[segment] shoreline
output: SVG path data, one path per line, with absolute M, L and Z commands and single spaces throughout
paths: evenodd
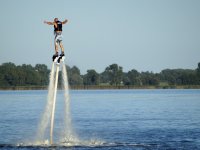
M 185 85 L 179 86 L 181 85 L 162 86 L 106 86 L 98 85 L 100 86 L 95 85 L 91 85 L 83 86 L 85 85 L 80 86 L 76 86 L 72 85 L 74 86 L 68 86 L 73 90 L 99 90 L 114 89 L 112 90 L 118 89 L 116 90 L 125 89 L 200 89 L 200 85 Z M 7 87 L 0 87 L 1 92 L 2 91 L 7 90 L 48 90 L 48 86 L 9 86 Z M 59 90 L 63 88 L 59 87 L 58 87 Z

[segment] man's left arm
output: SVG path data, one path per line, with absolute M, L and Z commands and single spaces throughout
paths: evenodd
M 65 24 L 69 21 L 67 19 L 63 21 L 62 24 Z

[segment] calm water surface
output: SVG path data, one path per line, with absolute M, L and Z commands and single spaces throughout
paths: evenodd
M 37 146 L 18 144 L 21 143 L 26 143 L 26 141 L 31 141 L 35 136 L 40 118 L 46 105 L 47 91 L 42 90 L 40 91 L 0 91 L 0 148 L 5 149 L 82 149 L 155 149 L 200 149 L 200 90 L 70 90 L 71 104 L 71 112 L 74 130 L 80 139 L 102 141 L 101 145 L 91 146 L 82 146 L 66 147 L 57 145 L 53 146 Z M 59 135 L 57 135 L 60 131 L 61 121 L 64 117 L 63 113 L 63 98 L 62 91 L 59 91 L 58 94 L 56 106 L 55 123 L 55 140 L 57 140 Z

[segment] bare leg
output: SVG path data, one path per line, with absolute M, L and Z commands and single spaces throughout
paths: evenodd
M 58 58 L 58 44 L 55 40 L 54 42 L 55 48 L 55 53 L 52 58 L 53 60 L 54 61 L 57 56 Z
M 58 44 L 55 40 L 55 53 L 58 54 Z
M 63 55 L 64 53 L 64 47 L 62 43 L 62 42 L 59 43 L 62 53 Z

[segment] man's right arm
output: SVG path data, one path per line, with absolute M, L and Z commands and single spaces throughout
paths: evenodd
M 54 22 L 43 21 L 45 22 L 43 23 L 50 25 L 54 25 Z

